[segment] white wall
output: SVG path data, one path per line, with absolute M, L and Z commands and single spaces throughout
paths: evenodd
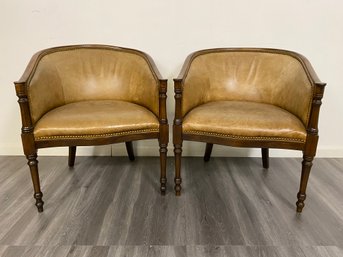
M 58 1 L 34 0 L 30 1 L 8 0 L 1 0 L 0 5 L 0 101 L 1 105 L 0 112 L 1 121 L 0 132 L 0 154 L 5 155 L 22 154 L 20 135 L 20 115 L 12 82 L 20 77 L 33 53 L 41 49 L 59 45 L 87 43 L 101 43 L 135 48 L 145 51 L 153 57 L 163 76 L 170 80 L 168 91 L 169 123 L 172 124 L 174 107 L 172 78 L 176 77 L 186 56 L 193 51 L 205 48 L 242 46 L 283 48 L 300 52 L 310 60 L 321 79 L 328 83 L 324 97 L 320 119 L 320 139 L 317 156 L 343 156 L 343 138 L 339 137 L 343 122 L 343 99 L 343 89 L 342 82 L 339 78 L 343 71 L 343 0 L 287 0 L 282 1 L 270 0 L 249 1 L 245 0 L 236 1 L 220 0 L 205 1 L 201 0 L 147 0 L 143 1 L 121 0 L 105 0 L 101 1 L 91 0 Z M 121 145 L 84 148 L 78 152 L 84 154 L 125 154 L 125 148 Z M 216 147 L 214 151 L 216 155 L 230 155 L 249 156 L 260 155 L 257 150 Z M 157 143 L 153 141 L 134 143 L 140 155 L 157 155 Z M 185 143 L 184 154 L 201 154 L 204 148 L 203 144 Z M 274 151 L 270 154 L 274 156 L 301 156 L 296 151 Z M 55 149 L 40 151 L 41 154 L 66 154 L 65 148 Z

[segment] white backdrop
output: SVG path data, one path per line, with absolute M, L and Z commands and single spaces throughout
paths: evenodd
M 0 0 L 0 101 L 1 105 L 0 112 L 1 121 L 0 132 L 0 155 L 13 155 L 22 154 L 20 135 L 20 118 L 17 100 L 12 82 L 20 77 L 33 53 L 41 49 L 59 45 L 87 43 L 95 43 L 115 45 L 140 49 L 151 54 L 163 76 L 169 80 L 168 105 L 169 121 L 171 125 L 174 113 L 172 78 L 176 77 L 186 56 L 196 50 L 215 47 L 268 47 L 288 49 L 301 53 L 309 59 L 322 81 L 329 83 L 324 96 L 320 119 L 320 138 L 317 155 L 324 157 L 343 157 L 343 138 L 340 130 L 343 126 L 343 86 L 340 77 L 343 72 L 343 0 L 337 0 L 262 0 L 256 1 L 242 0 L 238 1 L 218 0 L 147 0 L 143 1 L 121 0 L 76 0 L 72 1 L 42 0 L 23 1 L 17 0 Z M 119 145 L 81 148 L 77 153 L 87 155 L 125 155 L 124 143 Z M 259 156 L 259 151 L 251 149 L 237 149 L 215 146 L 213 155 L 228 156 Z M 153 141 L 142 141 L 134 144 L 139 155 L 157 155 L 157 143 Z M 184 143 L 184 155 L 200 155 L 204 149 L 204 144 Z M 273 150 L 270 156 L 302 156 L 298 152 L 279 150 Z M 67 153 L 66 148 L 54 148 L 40 151 L 40 154 L 58 155 Z M 169 146 L 172 155 L 172 142 Z

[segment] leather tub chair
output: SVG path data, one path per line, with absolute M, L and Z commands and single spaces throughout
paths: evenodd
M 77 45 L 52 48 L 38 52 L 33 56 L 20 80 L 14 83 L 21 111 L 22 125 L 22 140 L 24 153 L 27 158 L 32 178 L 36 203 L 39 212 L 43 212 L 43 203 L 38 171 L 37 151 L 39 148 L 69 146 L 69 167 L 74 165 L 76 146 L 100 145 L 125 142 L 130 160 L 134 159 L 132 147 L 132 141 L 146 139 L 158 139 L 160 148 L 160 190 L 163 195 L 166 189 L 166 158 L 168 139 L 168 125 L 166 111 L 166 102 L 167 80 L 163 80 L 152 59 L 146 54 L 136 50 L 111 46 L 99 45 Z
M 276 148 L 300 150 L 303 154 L 302 171 L 297 204 L 297 212 L 301 212 L 304 206 L 307 184 L 318 141 L 318 116 L 325 85 L 318 78 L 307 59 L 299 54 L 285 50 L 240 48 L 241 49 L 211 49 L 198 51 L 188 56 L 178 77 L 174 79 L 176 104 L 173 131 L 173 135 L 175 159 L 175 189 L 176 195 L 180 195 L 181 189 L 181 157 L 183 140 L 206 142 L 205 161 L 210 159 L 213 144 L 217 144 L 238 147 L 253 147 L 262 149 L 263 168 L 268 168 L 269 148 Z

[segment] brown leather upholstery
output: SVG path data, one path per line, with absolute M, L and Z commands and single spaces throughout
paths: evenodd
M 313 90 L 311 83 L 300 61 L 292 56 L 278 53 L 242 51 L 228 51 L 226 52 L 211 52 L 197 55 L 193 60 L 183 84 L 182 113 L 184 115 L 193 108 L 206 102 L 222 100 L 238 101 L 242 100 L 270 104 L 278 106 L 294 114 L 306 125 L 308 122 Z
M 285 110 L 273 105 L 261 103 L 242 101 L 214 101 L 199 106 L 191 110 L 184 118 L 182 128 L 184 134 L 215 135 L 219 137 L 248 140 L 263 140 L 284 141 L 289 142 L 293 141 L 298 142 L 305 142 L 306 136 L 306 130 L 303 124 L 297 117 Z
M 31 116 L 34 123 L 46 112 L 56 107 L 73 102 L 89 100 L 121 100 L 136 103 L 150 109 L 157 117 L 159 112 L 158 107 L 158 80 L 151 71 L 151 67 L 145 58 L 141 55 L 127 51 L 94 47 L 90 48 L 60 48 L 56 51 L 47 52 L 41 59 L 38 64 L 33 75 L 28 82 L 28 96 L 30 100 L 30 104 Z
M 204 161 L 209 161 L 214 144 L 242 147 L 257 147 L 262 149 L 262 163 L 264 168 L 269 168 L 269 148 L 275 148 L 299 150 L 303 151 L 302 172 L 297 204 L 297 212 L 301 212 L 304 206 L 306 188 L 313 159 L 316 153 L 318 138 L 318 123 L 319 111 L 324 91 L 325 84 L 320 81 L 308 60 L 303 56 L 294 52 L 276 49 L 240 48 L 204 49 L 193 53 L 188 56 L 178 77 L 174 80 L 176 105 L 173 132 L 173 138 L 175 158 L 175 195 L 181 195 L 181 159 L 183 140 L 206 142 Z
M 24 154 L 27 157 L 34 189 L 34 196 L 39 213 L 43 211 L 43 204 L 38 169 L 37 152 L 38 148 L 69 146 L 69 156 L 68 163 L 70 167 L 74 166 L 77 146 L 85 146 L 102 145 L 116 143 L 125 143 L 128 156 L 131 161 L 135 160 L 132 141 L 147 139 L 157 139 L 159 144 L 160 166 L 160 190 L 163 195 L 166 191 L 166 165 L 169 134 L 166 105 L 167 80 L 163 79 L 150 56 L 138 50 L 104 45 L 76 45 L 51 48 L 40 51 L 33 56 L 20 80 L 15 83 L 22 120 L 22 138 Z
M 112 135 L 127 135 L 136 133 L 155 132 L 159 132 L 159 122 L 157 118 L 152 112 L 145 108 L 136 104 L 128 102 L 112 100 L 98 100 L 96 101 L 84 101 L 67 104 L 56 108 L 44 115 L 37 123 L 34 130 L 34 135 L 36 140 L 82 138 L 89 139 Z

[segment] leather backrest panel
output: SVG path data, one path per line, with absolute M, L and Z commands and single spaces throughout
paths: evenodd
M 122 100 L 132 102 L 143 106 L 149 109 L 158 116 L 158 98 L 159 94 L 158 85 L 158 81 L 152 72 L 148 62 L 141 54 L 130 51 L 126 51 L 96 48 L 66 48 L 46 54 L 40 60 L 33 75 L 28 84 L 28 94 L 30 101 L 31 116 L 34 123 L 45 113 L 53 108 L 69 103 L 87 100 Z
M 195 107 L 206 102 L 222 100 L 248 101 L 271 104 L 275 105 L 287 110 L 297 116 L 306 125 L 308 121 L 313 91 L 311 84 L 303 67 L 300 61 L 292 56 L 285 54 L 265 52 L 239 51 L 220 51 L 201 54 L 195 57 L 191 63 L 183 85 L 182 112 L 184 115 Z

